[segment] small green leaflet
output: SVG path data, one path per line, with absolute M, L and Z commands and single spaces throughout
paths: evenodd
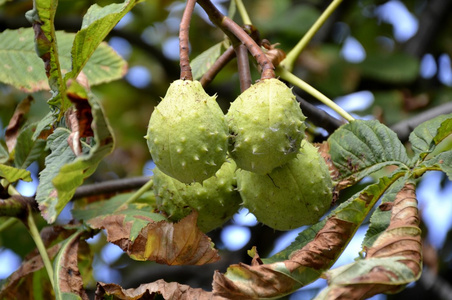
M 48 81 L 45 73 L 43 61 L 35 54 L 33 41 L 34 35 L 32 28 L 22 28 L 15 30 L 6 30 L 0 34 L 0 60 L 3 62 L 0 66 L 0 81 L 27 92 L 32 92 L 49 89 Z M 125 75 L 127 68 L 127 64 L 107 43 L 101 43 L 89 60 L 83 70 L 88 79 L 89 85 L 96 85 L 118 79 Z M 58 40 L 59 58 L 63 74 L 71 69 L 72 59 L 70 53 L 75 34 L 59 31 L 55 33 Z
M 40 209 L 43 216 L 49 223 L 53 223 L 62 210 L 71 199 L 75 192 L 76 188 L 82 184 L 85 178 L 89 177 L 96 169 L 100 161 L 113 150 L 114 142 L 109 126 L 100 105 L 96 99 L 92 97 L 89 100 L 93 121 L 92 127 L 94 131 L 94 137 L 95 143 L 92 148 L 83 143 L 83 154 L 77 157 L 69 146 L 67 140 L 70 134 L 69 130 L 62 128 L 57 128 L 54 132 L 48 139 L 48 143 L 52 152 L 46 159 L 46 168 L 40 174 L 40 183 L 37 189 L 36 200 L 39 204 Z
M 397 165 L 408 170 L 409 159 L 405 149 L 395 133 L 387 127 L 375 120 L 370 121 L 360 120 L 356 120 L 342 126 L 331 135 L 328 140 L 332 160 L 340 173 L 340 179 L 352 177 L 356 180 L 359 180 L 366 176 L 387 166 L 393 165 Z
M 131 223 L 131 228 L 129 238 L 133 242 L 142 229 L 152 220 L 156 222 L 166 220 L 164 216 L 160 214 L 152 212 L 155 204 L 155 199 L 154 192 L 152 191 L 141 196 L 138 203 L 129 203 L 126 205 L 123 204 L 135 193 L 126 193 L 115 196 L 106 201 L 98 201 L 81 208 L 75 208 L 72 212 L 74 217 L 78 219 L 83 219 L 90 226 L 93 221 L 99 222 L 99 220 L 106 219 L 109 217 L 118 217 L 123 216 L 124 228 L 126 223 Z
M 403 187 L 404 181 L 399 179 L 396 183 L 392 184 L 388 191 L 384 194 L 382 198 L 381 205 L 375 209 L 370 219 L 370 224 L 362 243 L 362 247 L 370 248 L 378 237 L 385 231 L 388 226 L 390 222 L 392 211 L 390 210 L 385 210 L 379 209 L 387 204 L 384 203 L 393 203 L 397 194 Z
M 413 159 L 415 162 L 419 160 L 424 160 L 427 155 L 432 152 L 435 148 L 441 141 L 452 133 L 452 114 L 446 115 L 441 115 L 423 123 L 416 127 L 410 135 L 408 140 L 411 142 L 414 153 L 414 157 Z
M 203 52 L 191 61 L 192 72 L 193 74 L 193 79 L 197 80 L 201 78 L 206 71 L 212 66 L 221 54 L 221 52 L 224 42 L 219 42 L 221 43 L 216 44 Z
M 9 183 L 13 183 L 19 180 L 23 180 L 29 182 L 33 181 L 32 180 L 31 175 L 29 171 L 23 169 L 19 169 L 9 166 L 1 164 L 0 165 L 0 178 L 2 178 L 6 179 Z

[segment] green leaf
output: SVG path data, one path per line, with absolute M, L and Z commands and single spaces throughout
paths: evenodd
M 44 62 L 46 73 L 51 90 L 60 92 L 64 94 L 65 86 L 62 76 L 58 53 L 57 39 L 54 26 L 54 20 L 58 3 L 58 0 L 37 0 L 33 2 L 34 5 L 33 10 L 27 12 L 26 16 L 30 23 L 32 24 L 35 35 L 35 48 L 38 55 Z M 65 111 L 65 106 L 67 103 L 62 105 Z
M 71 53 L 72 55 L 72 69 L 70 73 L 66 74 L 65 79 L 74 78 L 78 75 L 100 44 L 108 34 L 127 12 L 129 12 L 140 0 L 128 0 L 123 3 L 117 4 L 111 4 L 104 7 L 101 7 L 95 4 L 90 7 L 83 19 L 82 28 L 76 35 L 73 44 Z M 124 69 L 122 75 L 124 75 L 125 71 Z
M 23 169 L 19 169 L 9 166 L 1 164 L 0 165 L 0 178 L 6 179 L 10 184 L 19 180 L 23 180 L 28 182 L 32 182 L 31 173 L 28 171 Z
M 428 154 L 432 152 L 435 148 L 441 141 L 452 133 L 452 113 L 447 115 L 441 115 L 423 123 L 416 127 L 410 135 L 408 140 L 411 142 L 414 153 L 414 160 L 416 161 L 420 159 L 423 160 Z
M 82 143 L 83 147 L 83 154 L 77 157 L 72 151 L 67 142 L 70 132 L 62 128 L 57 128 L 53 134 L 47 139 L 52 153 L 46 157 L 46 167 L 40 174 L 40 183 L 37 190 L 36 199 L 39 204 L 41 212 L 44 218 L 50 223 L 54 222 L 57 216 L 71 199 L 75 192 L 76 188 L 82 184 L 85 178 L 89 177 L 96 169 L 98 164 L 105 156 L 111 152 L 114 146 L 114 141 L 109 126 L 99 103 L 95 98 L 89 99 L 94 123 L 91 125 L 94 131 L 94 137 L 95 145 L 91 148 L 87 145 Z
M 33 140 L 33 135 L 36 129 L 36 124 L 33 124 L 22 129 L 17 138 L 14 154 L 15 152 L 14 159 L 15 166 L 22 169 L 26 169 L 31 163 L 39 158 L 44 150 L 46 145 L 46 141 L 41 139 Z
M 362 243 L 362 247 L 365 248 L 365 247 L 370 248 L 378 237 L 386 230 L 389 225 L 391 217 L 392 211 L 388 205 L 394 202 L 396 196 L 399 191 L 403 188 L 404 182 L 403 180 L 398 180 L 396 183 L 392 184 L 386 193 L 382 197 L 380 206 L 376 208 L 372 215 L 370 219 L 370 224 Z
M 164 216 L 160 214 L 152 212 L 155 207 L 155 198 L 153 191 L 146 193 L 140 198 L 138 203 L 126 203 L 134 193 L 127 193 L 118 195 L 108 200 L 96 202 L 88 205 L 86 207 L 73 209 L 72 213 L 75 218 L 83 220 L 89 225 L 98 224 L 105 220 L 105 224 L 107 224 L 107 219 L 110 218 L 121 219 L 119 226 L 125 229 L 127 222 L 131 226 L 128 238 L 133 242 L 142 229 L 153 220 L 156 222 L 166 220 Z
M 44 64 L 35 53 L 33 42 L 34 34 L 32 28 L 23 28 L 16 30 L 6 30 L 0 34 L 0 59 L 3 63 L 0 66 L 0 81 L 4 83 L 12 85 L 19 89 L 29 92 L 34 92 L 40 90 L 48 90 L 49 88 L 44 68 Z M 96 85 L 118 79 L 125 75 L 127 64 L 107 43 L 101 43 L 83 69 L 90 85 Z M 70 53 L 75 34 L 59 31 L 55 33 L 58 40 L 59 58 L 63 72 L 67 72 L 71 69 L 72 59 Z M 13 72 L 10 70 L 23 70 L 20 72 Z
M 193 79 L 197 80 L 201 78 L 206 71 L 212 66 L 221 54 L 221 51 L 223 46 L 223 42 L 220 42 L 209 48 L 192 60 L 191 64 L 193 76 Z
M 341 179 L 352 177 L 356 180 L 359 180 L 366 176 L 387 166 L 393 165 L 397 165 L 408 170 L 407 164 L 409 160 L 404 147 L 394 132 L 384 125 L 375 120 L 370 121 L 356 120 L 342 126 L 331 135 L 328 140 L 332 161 L 339 171 L 339 175 Z
M 0 164 L 6 163 L 9 159 L 9 155 L 8 151 L 4 145 L 0 141 Z
M 358 65 L 364 76 L 384 82 L 387 82 L 392 84 L 412 82 L 416 79 L 419 73 L 419 60 L 404 53 L 388 54 L 371 53 L 367 55 L 366 59 Z
M 422 173 L 429 170 L 439 170 L 445 172 L 449 179 L 450 180 L 452 181 L 452 150 L 451 150 L 440 153 L 431 159 L 425 161 L 414 169 L 413 172 L 420 171 Z

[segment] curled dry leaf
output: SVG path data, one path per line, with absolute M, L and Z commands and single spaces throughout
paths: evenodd
M 85 291 L 83 285 L 83 281 L 78 266 L 78 257 L 80 238 L 84 232 L 82 231 L 74 234 L 69 240 L 69 242 L 64 245 L 61 252 L 55 260 L 57 276 L 56 274 L 58 287 L 57 289 L 58 293 L 62 297 L 70 295 L 76 295 L 84 300 L 88 300 L 88 296 Z
M 300 286 L 300 282 L 295 278 L 297 273 L 305 273 L 308 279 L 312 273 L 319 274 L 323 270 L 330 267 L 337 258 L 337 254 L 341 252 L 346 245 L 355 228 L 355 224 L 340 219 L 333 216 L 327 220 L 324 226 L 317 234 L 313 241 L 309 242 L 301 249 L 293 252 L 289 259 L 281 262 L 266 264 L 262 264 L 257 252 L 255 252 L 252 265 L 248 265 L 241 263 L 237 265 L 231 265 L 228 269 L 226 274 L 215 272 L 213 286 L 214 294 L 220 296 L 235 299 L 249 299 L 272 298 L 290 293 Z M 231 280 L 235 275 L 242 278 L 247 278 L 247 280 Z
M 5 138 L 7 146 L 9 152 L 13 151 L 16 144 L 17 137 L 19 136 L 20 130 L 22 126 L 25 121 L 25 115 L 29 112 L 31 104 L 33 97 L 29 95 L 29 96 L 20 102 L 16 108 L 14 113 L 10 120 L 5 132 Z
M 177 223 L 173 223 L 165 221 L 155 222 L 151 220 L 138 234 L 135 239 L 131 239 L 131 234 L 133 222 L 125 222 L 125 216 L 120 214 L 115 214 L 105 217 L 93 219 L 89 221 L 90 227 L 107 229 L 108 241 L 117 245 L 127 252 L 130 257 L 136 260 L 147 260 L 169 265 L 199 265 L 216 262 L 220 258 L 209 237 L 199 230 L 196 224 L 197 217 L 197 213 L 194 212 Z
M 215 300 L 228 299 L 216 296 L 213 296 L 212 292 L 208 292 L 198 288 L 192 288 L 188 286 L 174 282 L 169 283 L 162 280 L 158 280 L 151 283 L 141 285 L 137 288 L 124 289 L 120 286 L 115 284 L 108 284 L 100 282 L 97 285 L 96 295 L 95 300 L 105 299 L 105 296 L 114 296 L 119 299 L 129 300 L 144 299 L 153 299 L 158 294 L 162 295 L 165 300 L 190 300 L 194 299 L 201 300 Z
M 396 197 L 392 209 L 390 225 L 378 238 L 374 243 L 371 248 L 367 249 L 367 256 L 363 262 L 375 260 L 377 263 L 368 272 L 357 276 L 344 282 L 336 282 L 329 275 L 329 281 L 334 281 L 325 298 L 332 299 L 364 299 L 383 292 L 388 293 L 397 292 L 408 283 L 402 276 L 406 276 L 408 280 L 417 280 L 421 274 L 422 268 L 422 254 L 421 231 L 419 228 L 419 217 L 415 192 L 415 186 L 411 183 L 406 183 Z M 392 265 L 396 264 L 400 264 L 399 270 L 405 269 L 404 273 L 400 272 L 396 274 L 395 269 L 391 270 L 384 264 L 377 264 L 380 260 L 394 258 Z

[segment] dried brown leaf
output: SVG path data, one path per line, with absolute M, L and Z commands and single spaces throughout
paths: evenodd
M 200 300 L 217 300 L 228 299 L 217 296 L 213 296 L 212 292 L 208 292 L 198 288 L 194 288 L 174 282 L 169 283 L 162 280 L 158 280 L 151 283 L 141 285 L 137 288 L 124 289 L 120 286 L 115 284 L 110 284 L 98 282 L 97 287 L 95 300 L 100 300 L 105 298 L 103 297 L 112 295 L 119 299 L 129 300 L 148 299 L 153 299 L 158 294 L 162 295 L 165 300 L 191 300 L 195 299 Z
M 65 245 L 66 250 L 62 255 L 60 262 L 59 260 L 58 277 L 59 291 L 62 293 L 69 293 L 77 295 L 84 300 L 88 300 L 88 297 L 84 289 L 83 284 L 83 280 L 80 273 L 78 266 L 78 253 L 80 241 L 80 235 L 85 232 L 80 232 L 77 237 L 72 240 L 69 245 Z
M 89 223 L 91 227 L 106 229 L 108 241 L 117 245 L 127 252 L 130 257 L 137 260 L 147 260 L 169 265 L 199 265 L 216 262 L 220 258 L 209 237 L 199 230 L 196 223 L 198 213 L 194 212 L 177 223 L 173 223 L 165 221 L 156 222 L 149 220 L 150 223 L 145 226 L 134 240 L 130 240 L 133 222 L 131 221 L 125 222 L 125 216 L 120 214 L 116 214 L 105 217 L 92 219 Z
M 19 133 L 22 126 L 25 121 L 25 117 L 28 113 L 30 109 L 31 103 L 33 101 L 33 97 L 29 95 L 29 96 L 20 102 L 16 108 L 14 113 L 10 120 L 5 132 L 5 138 L 8 150 L 10 153 L 14 150 Z
M 415 186 L 411 183 L 406 183 L 397 195 L 392 207 L 391 219 L 389 227 L 384 231 L 367 251 L 366 259 L 378 258 L 401 257 L 403 258 L 396 260 L 408 267 L 413 273 L 413 278 L 419 278 L 422 270 L 422 254 L 421 231 L 419 228 L 419 217 L 415 192 Z M 383 266 L 376 266 L 371 271 L 366 274 L 358 276 L 352 280 L 353 284 L 331 286 L 326 298 L 337 299 L 364 299 L 383 292 L 388 293 L 398 292 L 405 285 L 394 285 L 392 282 L 399 276 Z

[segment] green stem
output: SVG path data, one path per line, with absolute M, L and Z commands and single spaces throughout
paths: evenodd
M 14 225 L 18 220 L 17 218 L 12 218 L 12 217 L 8 219 L 0 224 L 0 232 L 1 232 L 9 228 L 9 227 Z
M 320 28 L 335 10 L 343 0 L 333 0 L 332 2 L 311 27 L 308 31 L 293 49 L 287 54 L 285 59 L 280 63 L 280 66 L 287 69 L 287 70 L 292 71 L 294 66 L 295 62 L 308 43 L 309 43 Z
M 277 70 L 277 74 L 283 79 L 300 88 L 308 93 L 332 109 L 349 122 L 355 119 L 339 106 L 327 97 L 307 83 L 290 72 L 287 69 L 278 67 Z
M 152 178 L 137 191 L 122 204 L 121 206 L 124 206 L 133 202 L 140 198 L 144 193 L 153 187 L 153 178 Z
M 242 1 L 243 0 L 235 0 L 236 5 L 240 15 L 244 24 L 248 25 L 252 25 L 252 23 L 247 11 Z
M 35 243 L 43 261 L 44 265 L 46 269 L 53 289 L 55 290 L 52 265 L 46 249 L 40 235 L 34 220 L 31 208 L 29 207 L 27 215 L 27 227 L 29 230 L 31 236 Z

